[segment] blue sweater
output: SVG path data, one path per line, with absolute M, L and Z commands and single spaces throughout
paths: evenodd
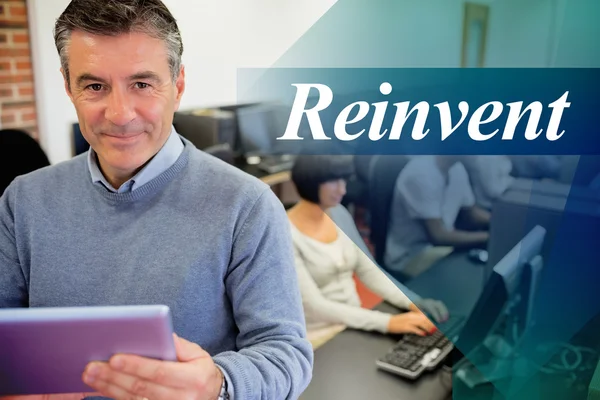
M 179 336 L 197 343 L 210 353 L 229 378 L 236 399 L 291 399 L 299 396 L 312 378 L 313 349 L 306 339 L 304 318 L 294 265 L 292 244 L 288 221 L 282 205 L 267 185 L 231 166 L 198 150 L 185 140 L 185 149 L 174 165 L 146 184 L 131 193 L 112 193 L 91 181 L 85 155 L 17 178 L 0 199 L 0 307 L 46 307 L 149 304 L 166 304 L 172 309 L 174 329 Z

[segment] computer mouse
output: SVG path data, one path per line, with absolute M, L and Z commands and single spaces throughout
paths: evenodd
M 469 251 L 468 256 L 470 260 L 476 263 L 482 264 L 486 264 L 489 256 L 487 251 L 482 249 L 473 249 Z

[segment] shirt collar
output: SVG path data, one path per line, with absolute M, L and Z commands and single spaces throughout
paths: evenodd
M 165 171 L 175 163 L 184 149 L 184 145 L 181 139 L 173 127 L 168 139 L 159 152 L 136 175 L 127 181 L 117 190 L 108 182 L 100 170 L 94 150 L 90 147 L 88 154 L 88 165 L 92 181 L 95 184 L 100 183 L 108 190 L 115 193 L 128 193 L 144 185 Z

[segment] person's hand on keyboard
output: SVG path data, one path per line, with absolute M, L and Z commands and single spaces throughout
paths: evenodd
M 408 312 L 392 316 L 388 325 L 388 330 L 390 333 L 399 334 L 412 333 L 421 336 L 425 336 L 432 332 L 436 329 L 434 324 L 428 319 L 426 315 L 420 312 L 410 311 Z
M 443 302 L 437 300 L 429 299 L 421 299 L 410 305 L 410 310 L 413 311 L 428 314 L 438 323 L 445 322 L 449 317 L 449 313 L 447 308 Z

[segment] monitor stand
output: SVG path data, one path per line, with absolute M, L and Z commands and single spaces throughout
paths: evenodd
M 482 384 L 490 383 L 509 378 L 515 375 L 514 371 L 515 353 L 511 345 L 506 342 L 500 335 L 492 335 L 487 338 L 485 342 L 476 347 L 474 351 L 467 357 L 462 359 L 456 366 L 456 376 L 464 382 L 471 389 Z

